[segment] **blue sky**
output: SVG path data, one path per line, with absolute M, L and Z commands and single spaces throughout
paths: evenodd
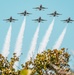
M 31 42 L 36 29 L 38 25 L 38 23 L 33 22 L 32 19 L 38 18 L 40 16 L 44 19 L 48 20 L 47 21 L 43 23 L 41 23 L 39 36 L 36 51 L 39 46 L 40 42 L 41 42 L 44 35 L 47 29 L 53 18 L 54 17 L 50 17 L 46 14 L 48 14 L 55 11 L 55 10 L 63 15 L 60 15 L 62 16 L 56 17 L 53 30 L 51 35 L 50 40 L 47 46 L 47 49 L 50 48 L 52 49 L 53 46 L 63 30 L 65 26 L 66 24 L 67 26 L 67 24 L 60 21 L 61 20 L 65 19 L 69 17 L 72 17 L 70 18 L 74 19 L 74 13 L 73 9 L 74 5 L 74 1 L 72 0 L 54 0 L 56 1 L 50 0 L 0 0 L 0 53 L 1 53 L 7 32 L 10 25 L 10 24 L 3 21 L 3 19 L 9 18 L 10 16 L 14 16 L 12 17 L 18 19 L 18 21 L 12 24 L 12 35 L 11 39 L 10 52 L 9 56 L 11 57 L 12 56 L 12 52 L 14 51 L 16 41 L 21 25 L 23 21 L 24 17 L 17 14 L 17 13 L 22 12 L 25 10 L 27 10 L 27 11 L 32 13 L 32 15 L 28 16 L 27 15 L 26 28 L 24 33 L 24 37 L 22 49 L 23 55 L 21 56 L 21 63 L 25 62 L 23 60 L 22 62 L 23 58 L 25 60 L 28 53 L 28 51 L 30 47 Z M 74 50 L 74 23 L 70 23 L 72 24 L 68 24 L 68 26 L 66 34 L 61 46 L 62 49 L 62 47 L 69 48 L 69 51 Z M 49 8 L 44 11 L 37 11 L 33 9 L 31 8 L 33 8 L 40 5 L 41 4 L 46 7 Z M 74 65 L 73 62 L 74 61 L 73 59 L 71 63 Z

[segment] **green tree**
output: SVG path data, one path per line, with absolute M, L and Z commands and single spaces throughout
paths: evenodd
M 21 71 L 17 71 L 17 73 L 13 67 L 14 63 L 17 61 L 19 61 L 19 59 L 16 55 L 16 53 L 13 53 L 13 56 L 9 62 L 8 59 L 1 54 L 0 55 L 0 75 L 19 75 L 19 72 Z
M 67 53 L 65 48 L 63 48 L 59 50 L 56 49 L 52 50 L 49 49 L 39 54 L 38 53 L 36 57 L 33 61 L 32 59 L 29 61 L 27 61 L 24 67 L 31 68 L 32 70 L 32 71 L 31 75 L 71 75 L 70 67 L 68 63 L 69 62 L 70 54 L 69 56 L 68 51 Z

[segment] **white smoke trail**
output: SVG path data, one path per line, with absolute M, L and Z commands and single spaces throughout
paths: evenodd
M 53 47 L 53 49 L 59 49 L 63 41 L 65 34 L 66 34 L 67 26 L 66 26 L 63 31 L 59 38 Z
M 24 34 L 25 27 L 26 19 L 25 17 L 24 20 L 20 29 L 20 30 L 16 43 L 14 53 L 16 53 L 17 56 L 20 56 L 22 48 L 22 45 Z
M 26 21 L 26 17 L 25 16 L 21 27 L 20 30 L 16 43 L 14 52 L 14 54 L 15 52 L 17 57 L 21 55 L 22 47 L 23 40 L 25 27 L 26 23 L 25 25 Z M 14 67 L 17 71 L 17 67 L 19 64 L 19 62 L 15 62 Z
M 10 52 L 9 53 L 10 46 L 11 34 L 12 29 L 12 25 L 10 24 L 9 30 L 8 30 L 5 41 L 4 46 L 2 51 L 2 55 L 5 57 L 7 57 Z
M 45 35 L 44 36 L 44 37 L 39 47 L 38 52 L 39 53 L 43 52 L 45 50 L 49 40 L 52 30 L 53 30 L 54 22 L 55 19 L 54 18 L 47 30 Z
M 27 60 L 25 61 L 30 60 L 30 57 L 34 57 L 33 56 L 37 43 L 38 37 L 40 26 L 40 22 L 36 30 L 36 31 L 32 40 L 30 49 L 28 53 Z

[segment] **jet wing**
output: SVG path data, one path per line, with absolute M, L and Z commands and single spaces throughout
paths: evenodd
M 46 21 L 48 20 L 41 19 L 41 21 Z
M 25 14 L 23 13 L 17 13 L 20 14 Z
M 35 9 L 39 9 L 39 7 L 34 7 L 36 8 L 32 8 Z
M 33 14 L 31 13 L 26 13 L 29 14 Z
M 60 20 L 68 23 L 72 23 L 70 21 L 66 20 Z
M 49 13 L 51 14 L 47 14 L 50 15 L 54 15 L 54 13 Z
M 11 19 L 5 19 L 2 21 L 9 21 Z
M 70 21 L 74 21 L 74 20 L 70 20 Z
M 17 21 L 17 19 L 12 19 L 12 21 Z
M 63 14 L 55 13 L 58 15 L 62 15 Z
M 60 20 L 63 21 L 68 21 L 66 20 Z
M 38 19 L 34 19 L 33 21 L 38 21 Z
M 42 7 L 42 9 L 48 9 L 46 7 Z

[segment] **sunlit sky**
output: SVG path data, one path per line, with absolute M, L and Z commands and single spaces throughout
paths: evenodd
M 23 55 L 21 57 L 21 62 L 19 63 L 23 63 L 25 60 L 27 56 L 29 48 L 30 48 L 30 45 L 34 34 L 38 25 L 39 24 L 32 21 L 32 20 L 41 16 L 42 18 L 48 20 L 45 22 L 40 24 L 40 29 L 38 41 L 36 48 L 36 50 L 37 50 L 41 42 L 43 37 L 45 34 L 48 27 L 52 21 L 53 19 L 53 17 L 51 17 L 48 15 L 47 14 L 51 13 L 55 11 L 56 11 L 61 14 L 60 16 L 55 18 L 54 28 L 53 29 L 50 39 L 46 48 L 46 49 L 50 48 L 51 50 L 53 46 L 57 40 L 60 35 L 67 24 L 59 20 L 67 19 L 68 17 L 72 17 L 70 18 L 74 19 L 74 10 L 73 12 L 74 5 L 74 1 L 72 0 L 0 0 L 0 54 L 2 51 L 5 40 L 6 35 L 10 25 L 10 23 L 4 22 L 3 19 L 9 18 L 11 16 L 16 19 L 18 19 L 18 21 L 14 23 L 12 23 L 12 32 L 11 37 L 10 52 L 9 57 L 11 57 L 13 52 L 14 52 L 16 40 L 20 29 L 21 27 L 22 21 L 23 23 L 24 16 L 21 16 L 16 13 L 24 12 L 22 11 L 26 10 L 31 13 L 33 14 L 28 16 L 27 17 L 26 24 L 26 28 L 24 32 L 24 36 L 22 49 Z M 70 54 L 72 50 L 73 53 L 74 47 L 74 23 L 70 23 L 69 25 L 68 23 L 67 31 L 63 41 L 60 48 L 64 47 L 69 49 Z M 31 8 L 33 8 L 39 6 L 41 3 L 43 6 L 49 8 L 44 11 L 38 11 Z M 74 60 L 73 58 L 74 56 L 73 56 L 71 61 L 70 66 L 71 64 L 71 68 L 73 68 L 74 64 L 73 65 Z M 72 54 L 70 55 L 73 55 L 74 53 Z

